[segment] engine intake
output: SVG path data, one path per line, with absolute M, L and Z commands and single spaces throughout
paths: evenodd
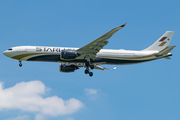
M 66 73 L 73 72 L 78 69 L 80 69 L 78 67 L 74 65 L 70 65 L 62 63 L 60 63 L 60 72 L 65 72 Z
M 60 54 L 60 58 L 63 59 L 74 59 L 79 56 L 80 56 L 76 51 L 68 50 L 62 50 Z

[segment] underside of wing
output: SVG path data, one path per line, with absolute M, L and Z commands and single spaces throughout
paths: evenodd
M 77 50 L 77 52 L 81 55 L 75 59 L 84 59 L 87 55 L 90 59 L 95 60 L 95 57 L 98 52 L 106 45 L 107 45 L 108 41 L 109 38 L 115 33 L 126 25 L 126 23 L 122 25 L 113 29 L 102 36 L 98 38 L 90 43 Z

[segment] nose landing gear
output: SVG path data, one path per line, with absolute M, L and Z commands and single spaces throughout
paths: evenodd
M 22 64 L 20 59 L 19 62 L 19 67 L 22 67 Z

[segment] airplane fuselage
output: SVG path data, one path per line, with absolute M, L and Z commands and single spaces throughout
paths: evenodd
M 68 50 L 75 51 L 79 49 L 80 48 L 61 47 L 52 47 L 34 46 L 20 46 L 18 47 L 13 47 L 5 51 L 4 54 L 5 55 L 8 57 L 19 60 L 26 61 L 35 61 L 50 62 L 69 63 L 73 63 L 80 66 L 86 62 L 84 59 L 61 59 L 60 54 L 62 50 Z M 105 49 L 101 49 L 97 54 L 95 60 L 91 61 L 94 64 L 100 65 L 101 64 L 116 64 L 120 65 L 125 64 L 132 64 L 144 62 L 153 60 L 158 59 L 158 58 L 153 55 L 159 52 L 157 51 L 139 51 L 125 50 L 121 49 L 119 50 Z

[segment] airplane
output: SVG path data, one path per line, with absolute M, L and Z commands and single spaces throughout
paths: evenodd
M 58 47 L 35 46 L 19 46 L 10 48 L 2 53 L 9 58 L 15 59 L 19 61 L 19 65 L 21 68 L 22 64 L 22 61 L 31 61 L 52 62 L 58 62 L 59 64 L 60 72 L 64 72 L 66 73 L 73 72 L 81 67 L 85 67 L 85 74 L 89 74 L 89 76 L 93 76 L 93 72 L 90 71 L 94 69 L 105 70 L 113 70 L 117 68 L 109 69 L 101 66 L 99 66 L 104 64 L 117 65 L 123 65 L 141 63 L 156 60 L 162 58 L 166 59 L 170 59 L 171 53 L 169 53 L 170 51 L 176 47 L 177 46 L 169 46 L 171 40 L 174 34 L 174 31 L 166 31 L 159 39 L 146 49 L 139 51 L 125 50 L 121 49 L 117 50 L 107 49 L 102 49 L 104 46 L 108 44 L 108 39 L 119 30 L 124 27 L 126 23 L 122 25 L 113 29 L 95 40 L 84 46 L 80 48 Z

